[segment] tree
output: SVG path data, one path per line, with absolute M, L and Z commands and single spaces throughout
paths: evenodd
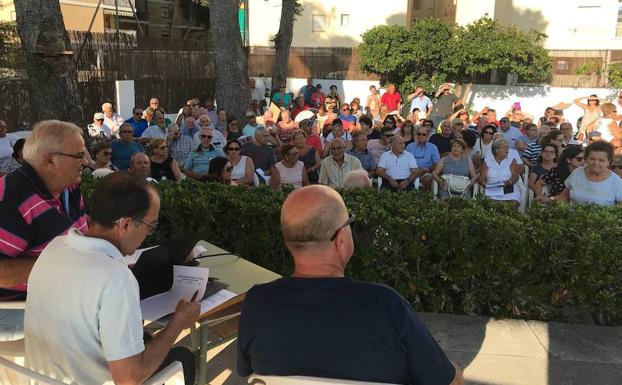
M 17 28 L 26 57 L 28 75 L 30 82 L 30 90 L 29 94 L 31 110 L 32 122 L 47 119 L 60 119 L 82 125 L 83 119 L 81 100 L 79 96 L 76 66 L 74 60 L 69 39 L 60 8 L 59 0 L 41 0 L 35 1 L 15 0 L 15 7 L 17 22 Z
M 439 19 L 430 18 L 418 20 L 408 28 L 401 26 L 377 26 L 364 33 L 359 48 L 361 67 L 363 71 L 387 76 L 388 80 L 398 84 L 402 92 L 411 90 L 414 82 L 422 85 L 430 91 L 443 82 L 448 81 L 459 83 L 473 82 L 477 76 L 496 70 L 501 72 L 518 74 L 523 82 L 540 82 L 548 80 L 550 76 L 551 64 L 548 54 L 541 44 L 546 35 L 535 31 L 525 32 L 514 27 L 505 27 L 485 15 L 475 22 L 464 27 L 456 27 L 453 31 Z
M 218 106 L 226 109 L 229 114 L 235 116 L 239 119 L 243 117 L 250 99 L 247 68 L 247 58 L 242 43 L 238 20 L 239 1 L 227 0 L 210 0 L 210 27 L 211 45 L 215 60 L 216 84 L 216 99 Z
M 286 81 L 288 73 L 288 69 L 289 53 L 293 36 L 293 27 L 296 16 L 301 14 L 302 10 L 301 6 L 297 0 L 282 0 L 281 16 L 278 33 L 273 38 L 275 53 L 275 57 L 272 74 L 272 89 L 276 88 L 278 84 Z

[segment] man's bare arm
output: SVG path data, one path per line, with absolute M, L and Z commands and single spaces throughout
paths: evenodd
M 29 275 L 36 260 L 35 258 L 29 258 L 24 257 L 20 258 L 15 258 L 0 260 L 0 287 L 9 287 L 28 282 Z

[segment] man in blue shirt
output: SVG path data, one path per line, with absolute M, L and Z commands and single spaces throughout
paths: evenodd
M 133 140 L 134 136 L 134 132 L 131 123 L 123 123 L 120 127 L 119 131 L 120 139 L 112 142 L 111 144 L 112 150 L 112 155 L 111 162 L 116 168 L 123 171 L 128 169 L 130 159 L 135 152 L 144 152 L 143 146 Z
M 353 148 L 347 151 L 346 153 L 355 157 L 358 158 L 361 163 L 363 169 L 367 171 L 369 178 L 373 178 L 375 175 L 376 163 L 372 154 L 367 150 L 368 139 L 366 133 L 362 130 L 357 130 L 352 133 Z
M 425 173 L 419 178 L 422 185 L 426 190 L 430 190 L 432 182 L 432 177 L 431 173 L 440 159 L 440 155 L 437 146 L 429 142 L 428 143 L 429 133 L 429 128 L 426 124 L 418 127 L 416 131 L 416 141 L 410 144 L 406 147 L 406 151 L 412 153 L 416 160 L 418 167 Z
M 209 168 L 209 163 L 212 158 L 219 157 L 224 157 L 224 153 L 210 144 L 213 137 L 213 130 L 208 127 L 204 127 L 199 132 L 200 144 L 199 148 L 193 151 L 189 154 L 183 167 L 184 171 L 188 177 L 195 179 L 200 180 L 207 175 Z
M 132 117 L 127 119 L 123 122 L 130 124 L 133 128 L 134 133 L 134 137 L 139 138 L 148 126 L 148 122 L 142 118 L 143 113 L 142 109 L 138 107 L 134 107 Z
M 346 278 L 345 269 L 353 253 L 354 245 L 351 226 L 354 222 L 338 192 L 327 186 L 311 185 L 294 191 L 286 198 L 281 211 L 281 229 L 287 247 L 294 259 L 295 269 L 292 276 L 254 287 L 247 292 L 239 323 L 237 371 L 240 376 L 247 376 L 253 373 L 282 376 L 298 375 L 372 382 L 431 385 L 463 385 L 462 372 L 451 363 L 409 303 L 390 287 Z
M 419 109 L 420 113 L 419 118 L 426 118 L 431 113 L 433 105 L 429 97 L 424 94 L 424 90 L 422 86 L 417 86 L 414 92 L 408 95 L 407 99 L 411 102 L 409 113 L 413 112 L 415 108 Z

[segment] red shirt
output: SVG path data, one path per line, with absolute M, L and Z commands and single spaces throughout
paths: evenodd
M 402 103 L 401 102 L 401 97 L 399 93 L 397 92 L 391 94 L 387 92 L 382 95 L 381 100 L 381 104 L 383 104 L 387 106 L 389 111 L 398 110 L 398 104 Z
M 301 108 L 300 108 L 297 106 L 296 106 L 292 109 L 291 118 L 294 119 L 298 113 L 303 112 L 301 111 L 309 110 L 309 106 L 306 106 L 306 105 Z
M 306 144 L 310 146 L 315 148 L 321 155 L 322 152 L 322 142 L 320 137 L 316 134 L 310 134 L 306 139 Z

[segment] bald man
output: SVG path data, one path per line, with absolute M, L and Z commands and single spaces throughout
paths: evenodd
M 354 250 L 351 226 L 354 222 L 339 194 L 329 186 L 313 185 L 294 191 L 284 202 L 281 213 L 281 226 L 286 245 L 294 258 L 295 270 L 292 276 L 252 288 L 247 294 L 242 312 L 239 329 L 237 371 L 242 377 L 255 373 L 265 375 L 301 375 L 389 383 L 431 385 L 463 385 L 461 372 L 448 359 L 406 300 L 388 286 L 347 279 L 343 274 Z

